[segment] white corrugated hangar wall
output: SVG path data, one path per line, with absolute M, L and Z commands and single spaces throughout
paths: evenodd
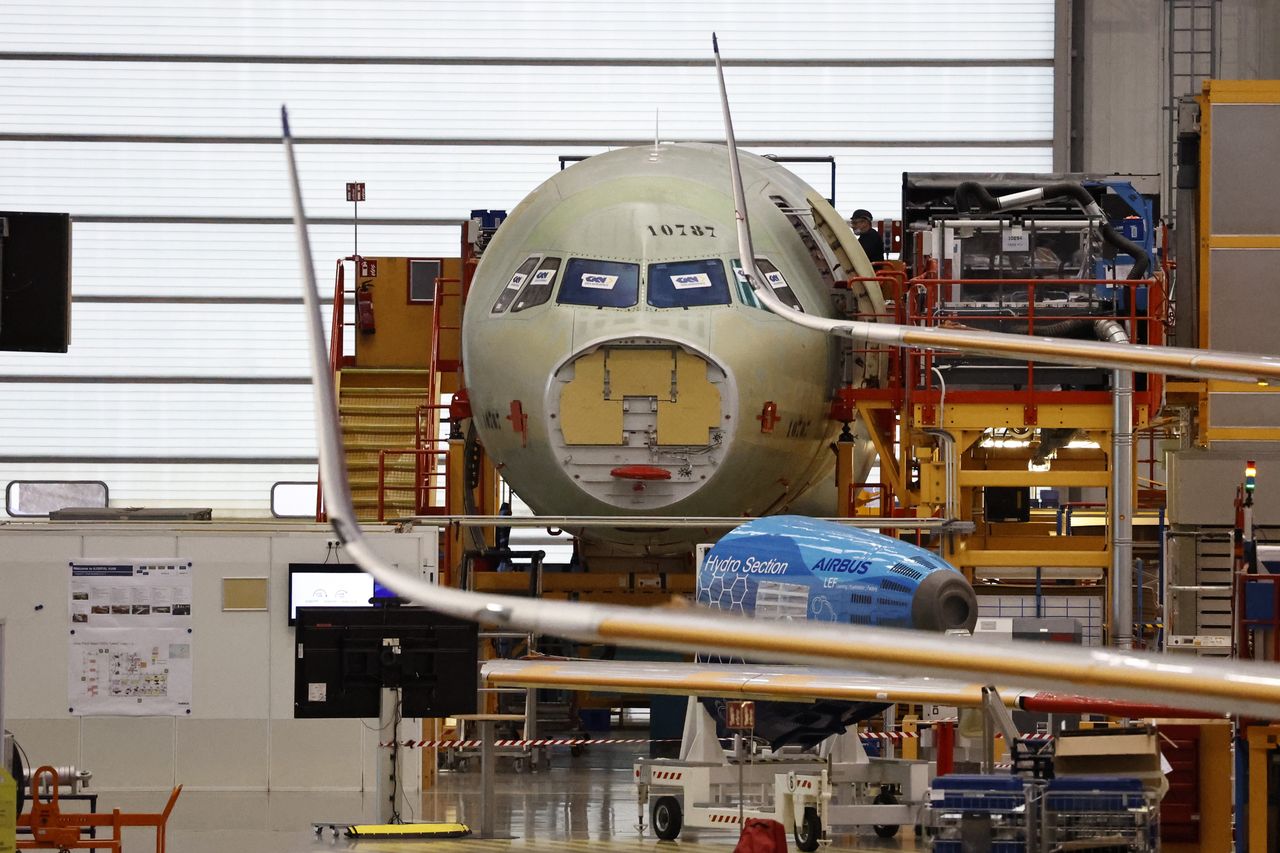
M 70 212 L 73 222 L 73 343 L 67 355 L 0 353 L 0 488 L 15 480 L 103 480 L 115 506 L 212 506 L 220 516 L 267 515 L 273 482 L 315 480 L 315 456 L 297 267 L 279 133 L 279 106 L 287 102 L 296 134 L 317 267 L 323 279 L 353 246 L 344 182 L 366 181 L 358 248 L 367 255 L 455 255 L 461 222 L 473 208 L 509 209 L 558 167 L 558 157 L 653 141 L 656 114 L 662 140 L 723 140 L 717 90 L 709 63 L 711 30 L 720 34 L 740 145 L 761 154 L 835 155 L 839 210 L 867 207 L 878 217 L 897 216 L 902 171 L 1050 171 L 1053 139 L 1054 0 L 922 0 L 910 3 L 778 2 L 420 2 L 153 0 L 120 5 L 71 0 L 7 0 L 0 16 L 0 209 Z M 827 166 L 795 166 L 818 189 L 829 189 Z

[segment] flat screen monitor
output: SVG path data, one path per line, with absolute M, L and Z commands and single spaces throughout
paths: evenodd
M 373 577 L 355 564 L 343 563 L 292 563 L 289 567 L 289 625 L 295 625 L 298 607 L 369 607 L 371 598 L 391 598 L 396 594 L 376 581 Z
M 477 704 L 478 656 L 476 623 L 457 620 L 420 607 L 377 606 L 373 607 L 349 607 L 299 608 L 296 626 L 295 685 L 295 718 L 358 718 L 379 716 L 382 688 L 401 689 L 401 713 L 406 717 L 439 717 L 475 712 Z

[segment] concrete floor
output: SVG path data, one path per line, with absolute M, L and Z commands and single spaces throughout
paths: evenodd
M 631 768 L 636 748 L 599 746 L 574 759 L 565 751 L 554 752 L 551 769 L 537 773 L 518 773 L 501 764 L 497 778 L 497 833 L 511 837 L 498 840 L 477 839 L 398 841 L 351 841 L 326 834 L 319 839 L 309 830 L 310 821 L 343 820 L 374 813 L 371 796 L 357 793 L 307 794 L 286 791 L 255 794 L 196 791 L 183 793 L 172 817 L 168 848 L 175 853 L 320 853 L 331 850 L 358 850 L 364 853 L 429 850 L 433 853 L 469 853 L 562 851 L 656 851 L 698 848 L 732 850 L 737 838 L 733 831 L 686 831 L 676 843 L 661 843 L 650 834 L 641 837 L 636 829 L 638 809 Z M 405 819 L 460 821 L 476 825 L 479 820 L 479 772 L 441 772 L 438 785 L 404 812 Z M 837 838 L 827 850 L 926 850 L 909 831 L 888 842 L 868 833 Z M 103 793 L 100 810 L 112 808 L 154 810 L 164 798 L 157 795 Z M 151 831 L 137 830 L 126 834 L 126 850 L 139 851 L 154 850 Z

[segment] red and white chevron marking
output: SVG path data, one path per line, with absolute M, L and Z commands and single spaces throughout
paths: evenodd
M 683 775 L 682 771 L 671 771 L 653 770 L 651 776 L 652 780 L 674 781 L 678 781 L 682 779 Z
M 916 739 L 920 736 L 915 732 L 867 732 L 859 734 L 860 739 L 866 742 L 870 742 L 878 740 L 884 740 L 893 743 L 901 743 L 903 740 Z
M 729 823 L 739 823 L 739 817 L 736 815 L 719 815 L 713 814 L 708 817 L 710 823 L 714 824 Z

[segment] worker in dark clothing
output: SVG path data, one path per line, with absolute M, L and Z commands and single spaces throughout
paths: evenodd
M 884 249 L 883 238 L 880 232 L 873 227 L 871 213 L 865 209 L 856 209 L 851 216 L 850 223 L 869 261 L 873 262 L 884 261 Z

